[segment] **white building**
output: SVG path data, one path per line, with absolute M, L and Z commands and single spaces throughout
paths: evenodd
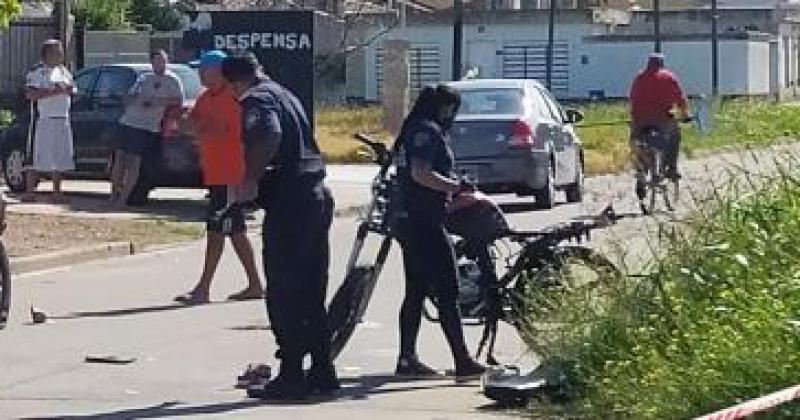
M 553 91 L 558 97 L 578 99 L 594 97 L 627 97 L 630 83 L 642 66 L 654 43 L 646 12 L 635 12 L 614 21 L 624 26 L 609 24 L 608 16 L 588 10 L 561 10 L 558 16 L 554 54 Z M 796 86 L 798 81 L 798 24 L 777 14 L 776 9 L 764 8 L 751 12 L 727 10 L 720 22 L 720 92 L 724 95 L 762 95 L 775 94 Z M 522 78 L 545 80 L 548 26 L 546 10 L 473 12 L 467 16 L 464 31 L 464 68 L 479 68 L 480 78 Z M 381 41 L 391 39 L 409 41 L 411 49 L 410 54 L 412 88 L 451 79 L 453 30 L 447 13 L 419 18 L 397 27 L 370 24 L 363 36 L 377 38 L 361 52 L 348 60 L 348 96 L 369 101 L 379 101 L 382 81 L 381 62 Z M 664 16 L 663 45 L 669 67 L 677 72 L 689 94 L 708 94 L 711 90 L 711 44 L 704 10 L 676 12 Z

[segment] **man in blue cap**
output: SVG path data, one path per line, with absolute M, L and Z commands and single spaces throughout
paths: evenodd
M 244 153 L 241 137 L 242 121 L 240 106 L 222 73 L 222 65 L 227 56 L 223 51 L 215 50 L 202 54 L 199 64 L 200 76 L 206 89 L 197 100 L 186 121 L 185 128 L 197 138 L 204 183 L 209 188 L 208 235 L 204 269 L 199 282 L 191 292 L 175 299 L 186 304 L 201 304 L 209 302 L 211 284 L 223 251 L 226 236 L 230 237 L 231 241 L 248 277 L 248 287 L 242 291 L 230 296 L 229 300 L 263 299 L 263 290 L 256 267 L 253 249 L 247 236 L 243 204 L 254 199 L 249 192 L 256 190 L 247 186 L 256 184 L 257 180 L 247 180 L 245 176 Z

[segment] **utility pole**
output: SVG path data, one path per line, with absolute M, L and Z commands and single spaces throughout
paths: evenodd
M 464 13 L 464 9 L 463 0 L 454 0 L 454 10 L 453 39 L 453 60 L 452 67 L 453 73 L 452 77 L 454 81 L 460 80 L 462 75 L 463 58 L 463 35 Z
M 548 45 L 547 50 L 546 73 L 546 85 L 548 89 L 552 91 L 553 68 L 554 64 L 554 55 L 555 17 L 557 4 L 555 0 L 550 0 L 549 26 L 548 31 Z
M 712 19 L 711 36 L 712 45 L 711 47 L 712 55 L 711 59 L 712 65 L 711 74 L 712 72 L 712 96 L 717 97 L 719 93 L 719 51 L 718 28 L 719 15 L 718 12 L 718 0 L 711 0 L 711 21 Z
M 661 38 L 660 15 L 660 0 L 653 0 L 654 12 L 654 28 L 655 46 L 654 50 L 657 54 L 662 52 Z

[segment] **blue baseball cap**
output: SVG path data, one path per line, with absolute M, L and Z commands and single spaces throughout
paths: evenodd
M 204 69 L 217 67 L 221 66 L 224 61 L 227 57 L 226 53 L 220 50 L 212 50 L 206 52 L 201 55 L 199 62 L 199 68 Z

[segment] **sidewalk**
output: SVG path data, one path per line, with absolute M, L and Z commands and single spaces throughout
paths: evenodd
M 56 205 L 43 203 L 29 204 L 20 203 L 15 197 L 9 197 L 12 204 L 8 210 L 13 213 L 58 215 L 76 217 L 131 220 L 140 219 L 159 219 L 177 221 L 202 221 L 205 217 L 205 189 L 195 189 L 160 188 L 152 191 L 150 203 L 142 207 L 118 207 L 108 201 L 109 184 L 105 181 L 65 181 L 64 189 L 70 199 L 70 205 Z M 369 198 L 369 188 L 372 178 L 377 173 L 377 167 L 368 165 L 330 165 L 327 183 L 332 190 L 336 201 L 336 211 L 345 215 L 352 215 L 352 210 L 364 205 Z M 46 193 L 51 187 L 50 182 L 43 182 L 39 190 Z

